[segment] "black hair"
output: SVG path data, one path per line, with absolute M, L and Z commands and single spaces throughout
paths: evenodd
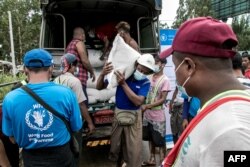
M 73 66 L 77 66 L 77 61 L 78 63 L 77 58 L 75 61 L 71 63 Z
M 238 51 L 236 54 L 232 59 L 233 70 L 234 69 L 242 69 L 242 57 Z
M 249 55 L 247 51 L 243 51 L 245 52 L 242 52 L 242 57 L 248 57 Z
M 25 67 L 30 71 L 32 71 L 36 73 L 43 71 L 48 71 L 50 67 L 43 67 L 39 68 L 31 67 Z
M 167 60 L 168 59 L 164 58 L 163 59 L 158 56 L 160 55 L 156 55 L 155 58 L 156 61 L 159 61 L 163 64 L 167 64 Z
M 69 64 L 69 67 L 67 71 L 73 66 L 77 66 L 77 58 L 76 60 Z
M 242 54 L 242 58 L 248 58 L 248 60 L 250 60 L 250 56 L 247 51 L 244 51 Z

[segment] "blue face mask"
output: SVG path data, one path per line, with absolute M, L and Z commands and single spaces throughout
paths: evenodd
M 142 80 L 146 78 L 146 75 L 145 75 L 139 71 L 137 69 L 134 73 L 134 78 L 137 80 Z
M 184 82 L 182 85 L 179 85 L 177 81 L 176 82 L 177 89 L 185 96 L 189 97 L 189 96 L 186 91 L 185 87 L 184 87 L 186 83 L 187 83 L 190 78 L 190 75 Z M 176 69 L 175 72 L 175 74 L 184 62 L 184 59 Z

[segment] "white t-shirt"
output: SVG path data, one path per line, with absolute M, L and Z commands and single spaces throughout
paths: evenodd
M 69 87 L 75 94 L 77 98 L 78 102 L 79 103 L 80 103 L 86 100 L 86 97 L 83 92 L 82 85 L 79 79 L 77 78 L 72 74 L 68 72 L 65 73 L 60 75 L 61 76 L 56 77 L 54 81 L 55 83 L 63 85 Z
M 218 107 L 204 118 L 193 130 L 189 135 L 182 146 L 178 156 L 173 166 L 178 167 L 220 167 L 224 166 L 224 151 L 237 150 L 239 151 L 250 150 L 250 102 L 237 100 L 238 101 L 230 101 Z M 250 99 L 250 96 L 247 97 Z

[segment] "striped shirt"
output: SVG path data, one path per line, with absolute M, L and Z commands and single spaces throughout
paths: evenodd
M 243 77 L 237 77 L 237 78 L 239 81 L 241 83 L 245 86 L 249 88 L 250 88 L 250 79 Z
M 77 39 L 73 39 L 68 45 L 66 49 L 66 53 L 70 53 L 76 55 L 76 57 L 78 62 L 77 64 L 79 65 L 77 65 L 79 69 L 79 73 L 76 77 L 80 80 L 82 85 L 86 86 L 88 78 L 88 72 L 87 70 L 83 65 L 81 61 L 80 56 L 78 53 L 76 45 L 76 44 L 81 41 Z

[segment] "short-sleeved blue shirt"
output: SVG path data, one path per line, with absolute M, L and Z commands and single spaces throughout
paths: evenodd
M 13 136 L 19 146 L 25 149 L 32 149 L 45 147 L 58 146 L 62 145 L 68 142 L 70 138 L 70 135 L 63 121 L 59 118 L 58 118 L 48 111 L 23 90 L 19 88 L 8 93 L 5 97 L 3 103 L 3 112 L 2 129 L 4 134 L 8 136 Z M 30 88 L 49 105 L 62 115 L 69 121 L 72 131 L 78 131 L 82 126 L 82 120 L 78 103 L 75 94 L 68 88 L 64 86 L 56 84 L 52 82 L 44 82 L 46 83 L 32 84 L 26 84 Z
M 146 97 L 148 93 L 150 86 L 150 82 L 148 78 L 139 81 L 134 78 L 133 75 L 127 79 L 126 82 L 132 91 L 136 94 L 140 96 L 142 96 Z M 133 102 L 129 100 L 128 96 L 126 94 L 121 86 L 118 86 L 116 92 L 116 107 L 120 109 L 131 110 L 135 110 L 139 109 L 140 106 L 135 106 Z

